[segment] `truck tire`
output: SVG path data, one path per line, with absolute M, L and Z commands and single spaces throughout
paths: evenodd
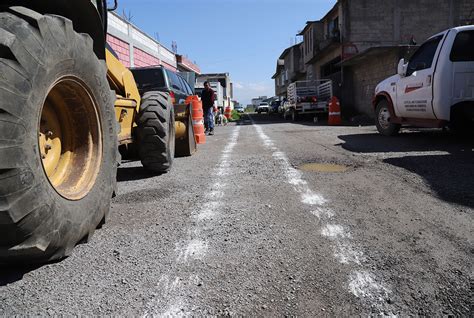
M 471 103 L 464 103 L 452 107 L 451 112 L 451 119 L 449 125 L 450 129 L 459 137 L 470 137 L 474 136 L 474 105 Z
M 87 241 L 108 213 L 116 181 L 117 138 L 116 123 L 113 106 L 115 95 L 111 91 L 107 82 L 105 62 L 99 60 L 93 50 L 93 42 L 89 35 L 75 33 L 71 20 L 57 16 L 39 14 L 23 7 L 9 7 L 0 12 L 0 209 L 0 265 L 42 263 L 67 257 L 78 242 Z
M 137 122 L 137 134 L 139 146 L 139 156 L 144 168 L 153 172 L 162 173 L 167 172 L 171 169 L 175 153 L 174 108 L 170 97 L 168 93 L 151 91 L 144 94 Z
M 383 99 L 377 104 L 375 116 L 376 115 L 375 121 L 377 129 L 380 134 L 387 136 L 393 136 L 397 135 L 400 129 L 401 125 L 399 124 L 392 123 L 389 121 L 390 119 L 389 105 L 387 100 Z

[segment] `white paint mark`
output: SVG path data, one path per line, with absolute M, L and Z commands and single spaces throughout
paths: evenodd
M 324 219 L 330 219 L 334 217 L 334 212 L 330 209 L 328 208 L 316 207 L 316 209 L 310 212 L 319 219 L 321 220 Z
M 315 205 L 320 206 L 326 203 L 327 201 L 320 195 L 315 193 L 309 189 L 306 189 L 306 192 L 301 194 L 301 199 L 302 203 L 309 205 Z
M 194 239 L 189 242 L 188 242 L 184 248 L 182 248 L 178 247 L 177 249 L 179 252 L 177 259 L 178 262 L 187 262 L 189 258 L 196 259 L 202 259 L 205 255 L 207 251 L 208 247 L 208 243 L 204 241 L 198 239 Z
M 302 173 L 294 168 L 290 163 L 286 155 L 276 147 L 271 139 L 265 134 L 260 126 L 253 124 L 264 145 L 272 151 L 272 155 L 275 160 L 279 161 L 289 184 L 293 186 L 294 190 L 301 195 L 301 202 L 308 205 L 313 206 L 311 213 L 320 220 L 328 221 L 334 218 L 334 213 L 330 208 L 324 207 L 328 202 L 323 196 L 312 191 L 309 187 L 306 181 L 302 179 Z M 373 274 L 367 271 L 354 271 L 350 276 L 349 289 L 355 296 L 370 302 L 372 306 L 376 306 L 382 312 L 384 300 L 391 291 L 380 283 L 376 282 Z M 334 241 L 336 245 L 334 254 L 341 264 L 346 264 L 353 263 L 361 267 L 361 259 L 363 259 L 363 253 L 355 248 L 350 244 L 351 234 L 345 231 L 342 226 L 335 224 L 324 224 L 320 234 Z
M 200 239 L 203 228 L 204 220 L 206 225 L 220 214 L 219 210 L 221 206 L 221 202 L 225 195 L 225 190 L 227 186 L 227 178 L 222 178 L 230 173 L 231 163 L 230 158 L 238 139 L 240 127 L 237 127 L 233 132 L 228 143 L 225 147 L 222 153 L 217 166 L 212 172 L 212 176 L 218 176 L 217 180 L 208 188 L 204 197 L 206 201 L 195 211 L 191 213 L 192 217 L 197 219 L 196 226 L 188 229 L 188 240 L 175 246 L 178 255 L 176 259 L 176 263 L 186 263 L 196 259 L 203 259 L 209 250 L 209 246 L 208 242 Z M 162 292 L 162 297 L 159 299 L 155 299 L 148 303 L 144 316 L 161 317 L 188 317 L 193 314 L 185 309 L 190 305 L 182 300 L 185 292 L 182 280 L 177 276 L 172 282 L 168 276 L 162 276 L 158 282 L 157 290 Z M 200 278 L 196 275 L 190 275 L 188 282 L 189 285 L 196 285 L 200 282 Z M 163 312 L 158 314 L 163 308 L 167 309 Z
M 187 313 L 184 308 L 186 307 L 181 299 L 174 303 L 170 306 L 168 308 L 165 312 L 157 315 L 153 315 L 153 317 L 173 318 L 184 317 L 188 317 L 192 313 Z
M 323 236 L 331 238 L 349 238 L 351 237 L 350 233 L 344 231 L 343 227 L 339 225 L 329 224 L 328 224 L 322 229 L 321 233 Z
M 209 192 L 208 197 L 213 198 L 211 199 L 219 200 L 223 198 L 224 196 L 224 192 L 219 190 L 211 190 L 213 191 Z
M 335 257 L 343 264 L 348 264 L 353 263 L 357 265 L 361 265 L 361 259 L 363 258 L 363 254 L 361 251 L 355 250 L 349 243 L 342 241 L 338 241 L 335 250 Z
M 380 283 L 376 281 L 372 273 L 365 271 L 356 271 L 351 274 L 349 286 L 350 290 L 356 297 L 361 298 L 370 299 L 375 302 L 383 303 L 384 299 L 387 297 L 390 292 Z
M 196 218 L 200 221 L 207 220 L 211 220 L 217 217 L 219 214 L 216 210 L 210 209 L 206 209 L 204 210 L 203 210 L 198 214 Z

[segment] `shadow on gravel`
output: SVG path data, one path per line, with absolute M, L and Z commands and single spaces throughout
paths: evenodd
M 337 137 L 346 142 L 340 145 L 347 150 L 359 153 L 382 153 L 405 152 L 406 156 L 401 153 L 400 157 L 383 159 L 383 162 L 405 169 L 420 176 L 426 180 L 430 187 L 442 200 L 474 208 L 474 141 L 466 139 L 462 140 L 451 134 L 438 130 L 422 130 L 402 133 L 395 137 L 388 137 L 377 134 L 344 135 Z M 448 152 L 450 154 L 414 155 L 410 155 L 410 152 L 429 152 L 438 151 Z
M 474 161 L 472 156 L 454 154 L 456 155 L 422 156 L 410 156 L 399 158 L 389 158 L 382 161 L 398 167 L 403 168 L 424 178 L 429 184 L 432 190 L 435 191 L 438 197 L 445 201 L 466 206 L 474 209 Z
M 474 140 L 464 139 L 460 139 L 454 135 L 438 129 L 432 129 L 428 130 L 416 130 L 400 133 L 400 135 L 393 137 L 384 136 L 377 133 L 369 134 L 361 134 L 341 135 L 337 137 L 346 143 L 339 144 L 345 149 L 353 152 L 362 153 L 378 153 L 383 152 L 387 153 L 394 152 L 413 152 L 436 151 L 445 151 L 454 154 L 458 154 L 473 155 Z
M 113 199 L 113 203 L 120 204 L 143 203 L 153 202 L 157 202 L 162 200 L 172 195 L 174 190 L 166 188 L 164 189 L 156 188 L 151 189 L 141 189 L 126 193 L 122 194 L 119 193 L 118 196 Z
M 122 182 L 138 180 L 146 179 L 151 178 L 162 175 L 158 173 L 153 173 L 144 169 L 143 167 L 119 167 L 117 171 L 117 182 Z
M 28 267 L 19 267 L 15 268 L 7 267 L 0 267 L 0 287 L 10 284 L 14 283 L 23 279 L 24 275 L 41 267 L 42 266 L 32 266 Z

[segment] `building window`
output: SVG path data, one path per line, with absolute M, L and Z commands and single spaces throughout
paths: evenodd
M 339 37 L 339 19 L 337 16 L 336 18 L 330 21 L 329 22 L 327 25 L 327 37 L 330 38 Z

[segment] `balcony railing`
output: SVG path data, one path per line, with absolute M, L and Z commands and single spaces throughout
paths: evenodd
M 320 42 L 319 45 L 319 51 L 322 51 L 334 44 L 336 44 L 341 43 L 339 34 L 336 34 L 329 37 L 327 37 L 327 39 Z

